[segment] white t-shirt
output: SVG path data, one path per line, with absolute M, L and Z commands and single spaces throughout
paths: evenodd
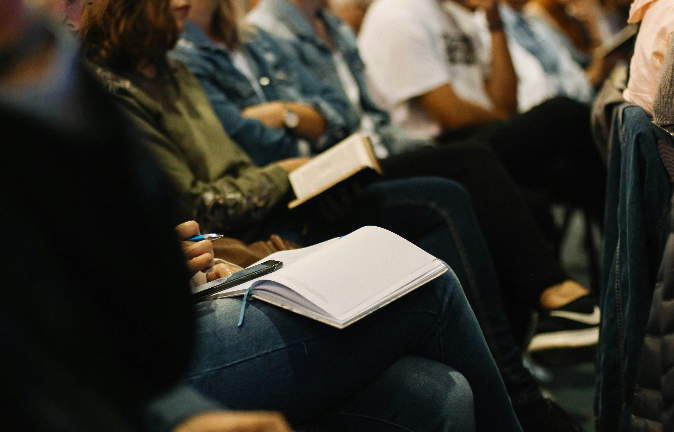
M 414 98 L 449 83 L 457 96 L 491 110 L 493 106 L 486 89 L 485 82 L 491 68 L 491 54 L 483 48 L 475 15 L 470 11 L 450 1 L 442 3 L 437 0 L 378 0 L 372 5 L 365 18 L 359 37 L 359 50 L 365 63 L 369 85 L 376 100 L 391 112 L 393 120 L 415 138 L 433 138 L 443 131 L 439 124 L 429 118 Z

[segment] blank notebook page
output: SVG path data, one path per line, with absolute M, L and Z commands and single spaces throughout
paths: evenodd
M 304 257 L 261 279 L 275 281 L 289 287 L 335 317 L 339 316 L 375 297 L 379 298 L 381 293 L 394 285 L 398 285 L 412 273 L 436 261 L 434 257 L 398 236 L 377 227 L 364 227 L 347 236 L 332 242 L 314 253 Z

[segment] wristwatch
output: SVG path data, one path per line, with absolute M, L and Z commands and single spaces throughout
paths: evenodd
M 294 129 L 299 125 L 300 119 L 298 114 L 293 110 L 284 105 L 285 110 L 283 114 L 283 123 L 285 128 L 290 130 Z

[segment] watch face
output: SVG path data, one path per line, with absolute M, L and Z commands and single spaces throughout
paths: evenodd
M 296 128 L 299 124 L 300 120 L 298 114 L 294 111 L 287 109 L 284 118 L 284 124 L 286 128 L 292 129 Z

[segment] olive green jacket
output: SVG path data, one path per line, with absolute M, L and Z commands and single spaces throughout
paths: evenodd
M 213 111 L 205 93 L 196 79 L 183 64 L 173 60 L 170 65 L 171 77 L 159 78 L 151 80 L 136 72 L 116 74 L 101 68 L 96 69 L 99 76 L 116 97 L 119 103 L 139 128 L 142 138 L 149 146 L 175 185 L 179 194 L 179 200 L 185 210 L 200 223 L 202 230 L 215 231 L 238 237 L 245 231 L 259 225 L 273 207 L 287 200 L 286 196 L 289 189 L 288 172 L 274 163 L 262 168 L 255 165 L 245 153 L 227 134 Z

